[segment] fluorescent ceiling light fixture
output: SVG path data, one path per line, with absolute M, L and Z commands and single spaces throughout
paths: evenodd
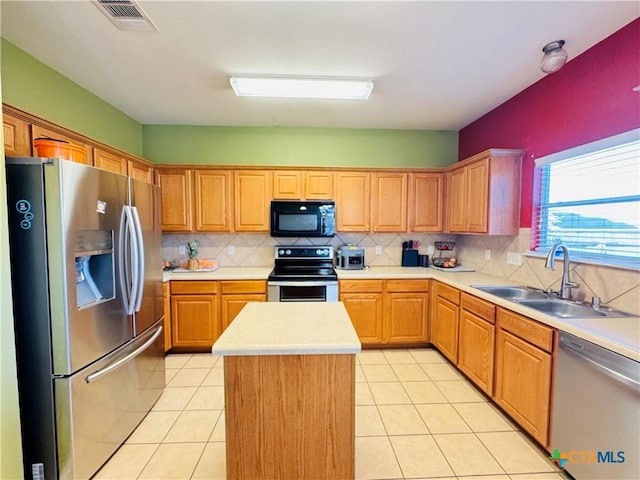
M 367 100 L 373 88 L 373 82 L 369 80 L 341 78 L 311 77 L 274 77 L 268 76 L 264 77 L 250 76 L 231 76 L 230 83 L 237 96 L 262 97 L 297 98 L 336 99 Z

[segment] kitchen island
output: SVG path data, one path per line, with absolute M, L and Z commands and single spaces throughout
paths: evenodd
M 343 303 L 274 302 L 276 303 L 248 303 L 212 347 L 212 353 L 224 357 L 227 478 L 232 479 L 339 479 L 355 478 L 355 356 L 362 348 Z

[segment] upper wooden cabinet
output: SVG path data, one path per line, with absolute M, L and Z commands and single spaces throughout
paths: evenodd
M 371 176 L 371 230 L 374 232 L 405 232 L 407 229 L 407 183 L 408 175 L 405 173 L 387 172 L 373 172 Z
M 93 165 L 98 168 L 108 171 L 125 175 L 128 173 L 128 160 L 125 158 L 106 151 L 95 148 L 93 151 Z
M 439 172 L 431 173 L 409 173 L 408 230 L 412 232 L 442 232 L 443 228 L 443 187 L 444 183 L 443 174 Z
M 154 183 L 154 174 L 153 176 L 154 169 L 148 164 L 139 161 L 128 159 L 128 174 L 131 178 L 142 181 L 148 183 Z
M 231 191 L 232 173 L 227 170 L 195 170 L 193 173 L 194 182 L 195 204 L 195 229 L 198 231 L 211 231 L 228 232 L 232 231 L 232 196 Z
M 32 141 L 43 137 L 61 140 L 64 140 L 72 144 L 83 148 L 85 152 L 84 159 L 84 164 L 93 165 L 93 155 L 92 153 L 93 147 L 63 133 L 34 124 L 31 126 L 32 132 Z M 33 149 L 34 154 L 36 153 L 35 146 Z
M 503 150 L 491 149 L 463 161 L 446 171 L 446 231 L 452 233 L 473 233 L 497 235 L 516 235 L 519 227 L 522 150 Z
M 4 152 L 6 156 L 18 156 L 27 157 L 32 155 L 29 124 L 23 120 L 4 113 L 3 118 Z
M 258 232 L 266 232 L 270 230 L 270 202 L 272 198 L 272 171 L 264 170 L 236 170 L 234 174 L 234 197 L 235 217 L 235 231 Z
M 333 172 L 321 171 L 278 170 L 277 170 L 273 171 L 273 199 L 280 199 L 303 200 L 326 200 L 333 199 Z
M 161 190 L 162 216 L 162 231 L 188 232 L 193 230 L 192 209 L 193 200 L 192 191 L 192 173 L 189 169 L 177 168 L 163 168 L 157 170 L 157 182 Z
M 335 173 L 337 231 L 369 231 L 370 227 L 370 194 L 371 174 L 366 172 L 358 171 L 343 171 Z

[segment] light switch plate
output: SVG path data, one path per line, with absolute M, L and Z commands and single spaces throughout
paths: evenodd
M 435 250 L 434 246 L 430 245 L 428 245 L 427 248 L 427 254 L 429 255 L 433 255 L 435 251 Z
M 179 248 L 179 254 L 183 255 L 186 254 L 186 249 L 185 245 L 180 245 Z
M 490 261 L 491 259 L 491 250 L 489 249 L 485 249 L 485 259 L 486 261 Z
M 382 253 L 382 246 L 377 245 L 375 248 L 375 254 L 377 255 L 381 255 Z
M 232 256 L 235 255 L 235 246 L 233 245 L 229 245 L 228 248 L 228 255 Z

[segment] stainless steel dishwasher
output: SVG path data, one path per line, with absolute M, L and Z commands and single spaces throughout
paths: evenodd
M 560 332 L 556 369 L 554 403 L 551 444 L 555 459 L 559 457 L 565 471 L 577 480 L 590 479 L 640 479 L 640 363 L 631 359 L 564 332 Z

